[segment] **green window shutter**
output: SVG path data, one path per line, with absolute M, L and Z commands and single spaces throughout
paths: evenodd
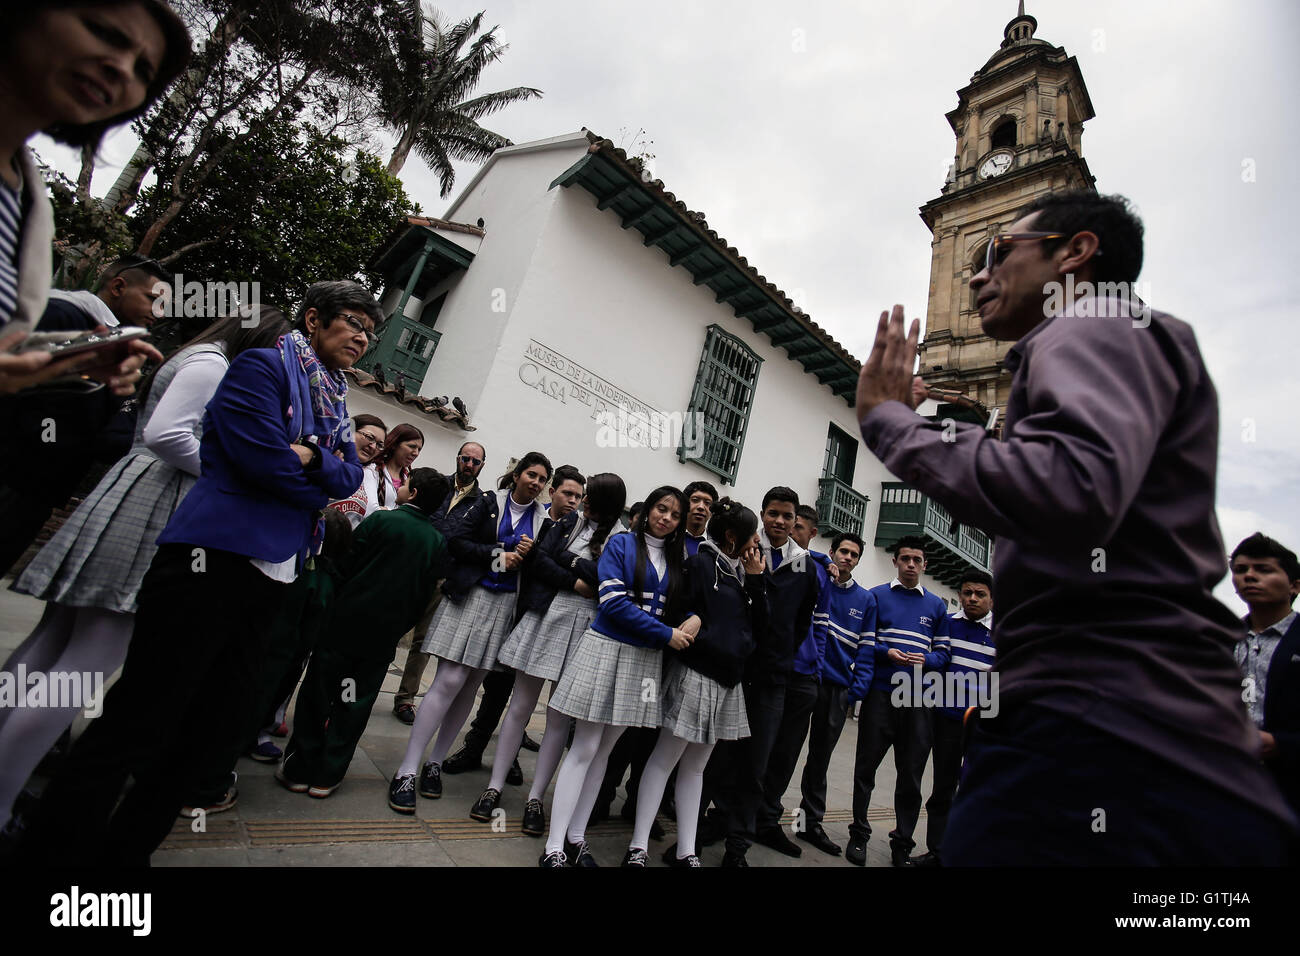
M 708 329 L 683 432 L 683 440 L 678 452 L 680 462 L 694 461 L 719 476 L 727 484 L 735 484 L 759 370 L 763 360 L 741 341 L 712 324 Z

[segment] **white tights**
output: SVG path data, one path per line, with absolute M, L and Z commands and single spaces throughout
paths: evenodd
M 572 747 L 560 768 L 553 799 L 550 826 L 545 849 L 547 854 L 562 851 L 566 835 L 571 843 L 581 843 L 585 837 L 585 828 L 599 793 L 610 751 L 626 728 L 622 726 L 613 726 L 577 719 Z
M 134 623 L 134 615 L 97 608 L 79 608 L 49 602 L 41 619 L 31 634 L 11 655 L 3 667 L 16 682 L 19 664 L 23 664 L 28 675 L 38 672 L 81 673 L 100 674 L 103 685 L 124 662 Z M 0 707 L 0 819 L 8 820 L 13 802 L 42 758 L 77 717 L 81 707 Z
M 635 825 L 630 847 L 647 849 L 650 832 L 668 780 L 674 766 L 678 768 L 675 792 L 678 837 L 677 854 L 679 860 L 694 854 L 699 808 L 703 785 L 703 774 L 714 744 L 691 743 L 663 729 L 642 774 L 637 796 Z
M 423 699 L 417 712 L 403 760 L 398 770 L 398 776 L 419 772 L 424 751 L 437 731 L 437 739 L 429 756 L 430 762 L 441 764 L 472 710 L 478 689 L 487 673 L 485 669 L 472 668 L 460 663 L 440 658 L 432 686 Z
M 546 714 L 546 725 L 536 764 L 535 778 L 529 793 L 529 800 L 541 800 L 550 784 L 560 763 L 573 719 L 556 711 L 548 706 Z
M 525 729 L 538 701 L 545 680 L 517 670 L 513 691 L 508 710 L 500 728 L 489 787 L 502 791 L 510 768 L 519 750 Z M 559 764 L 567 738 L 571 719 L 548 707 L 546 726 L 537 760 L 535 779 L 529 794 L 529 800 L 542 798 Z

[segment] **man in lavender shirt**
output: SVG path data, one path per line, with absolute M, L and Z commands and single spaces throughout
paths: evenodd
M 1141 270 L 1143 227 L 1122 198 L 1078 192 L 1045 195 L 1021 212 L 1007 231 L 991 240 L 984 268 L 970 281 L 985 334 L 1015 344 L 1002 362 L 1013 374 L 1001 441 L 974 424 L 945 428 L 913 412 L 924 383 L 913 377 L 919 323 L 904 338 L 902 306 L 880 317 L 875 343 L 859 379 L 856 408 L 865 442 L 895 475 L 947 506 L 953 517 L 996 535 L 995 598 L 999 712 L 976 723 L 945 843 L 945 862 L 955 864 L 1265 865 L 1286 863 L 1294 851 L 1295 821 L 1259 760 L 1259 739 L 1247 716 L 1232 652 L 1241 626 L 1210 593 L 1227 568 L 1214 510 L 1218 425 L 1217 396 L 1189 326 L 1125 294 Z

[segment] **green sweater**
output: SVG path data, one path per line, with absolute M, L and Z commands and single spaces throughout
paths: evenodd
M 322 646 L 363 656 L 391 656 L 402 635 L 416 624 L 430 602 L 438 579 L 446 574 L 447 550 L 445 540 L 424 512 L 409 503 L 394 510 L 376 512 L 362 521 L 353 534 L 339 589 L 323 631 Z

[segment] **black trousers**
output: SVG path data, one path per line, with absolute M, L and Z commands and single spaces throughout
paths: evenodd
M 107 695 L 103 714 L 91 723 L 44 794 L 34 820 L 31 849 L 37 861 L 60 865 L 148 866 L 149 857 L 172 829 L 185 796 L 194 791 L 201 769 L 224 761 L 242 716 L 252 710 L 269 617 L 285 588 L 255 569 L 246 556 L 172 543 L 160 547 L 142 583 L 134 632 L 121 677 Z M 135 783 L 118 805 L 127 777 Z
M 768 761 L 763 785 L 764 793 L 755 822 L 758 831 L 779 826 L 784 809 L 782 799 L 793 777 L 804 742 L 809 733 L 810 723 L 817 703 L 819 683 L 816 679 L 802 674 L 794 673 L 787 679 L 781 718 Z
M 490 671 L 483 681 L 483 696 L 471 725 L 464 738 L 464 746 L 481 757 L 487 745 L 498 726 L 508 704 L 514 685 L 516 672 L 512 669 L 504 671 Z
M 723 741 L 716 747 L 706 769 L 706 786 L 727 828 L 726 850 L 736 855 L 744 856 L 753 842 L 758 810 L 763 798 L 767 766 L 781 722 L 786 687 L 784 683 L 766 684 L 746 683 L 743 688 L 751 736 L 737 741 Z
M 808 755 L 801 780 L 801 806 L 804 816 L 804 824 L 809 829 L 820 825 L 825 815 L 828 767 L 846 721 L 848 708 L 848 688 L 823 679 L 819 687 L 816 704 L 813 710 L 809 734 Z
M 926 803 L 927 821 L 926 845 L 929 850 L 939 856 L 951 809 L 958 786 L 962 764 L 962 719 L 951 717 L 936 709 L 931 711 L 932 746 L 933 754 L 933 779 L 931 796 Z
M 896 774 L 895 805 L 897 827 L 890 833 L 891 849 L 911 851 L 916 845 L 912 837 L 918 818 L 921 804 L 921 781 L 930 748 L 930 723 L 927 708 L 892 705 L 890 690 L 871 690 L 866 698 L 859 722 L 854 774 L 853 821 L 850 827 L 850 835 L 869 839 L 871 831 L 868 814 L 876 772 L 887 751 L 893 746 Z

